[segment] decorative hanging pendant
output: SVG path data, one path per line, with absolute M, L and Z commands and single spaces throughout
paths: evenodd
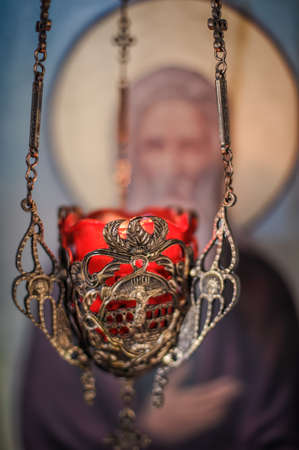
M 98 211 L 89 216 L 78 215 L 78 211 L 61 208 L 60 213 L 60 237 L 63 250 L 68 283 L 71 287 L 66 297 L 67 311 L 71 319 L 81 346 L 93 361 L 102 368 L 122 377 L 132 377 L 158 364 L 176 343 L 177 335 L 189 306 L 190 280 L 189 273 L 193 263 L 193 254 L 197 244 L 193 234 L 196 228 L 196 218 L 190 214 L 169 209 L 155 209 L 153 216 L 148 209 L 128 219 L 123 211 Z M 121 214 L 123 218 L 105 223 L 105 217 L 119 216 Z
M 164 389 L 170 369 L 179 365 L 197 349 L 209 331 L 231 310 L 239 297 L 239 283 L 235 272 L 238 260 L 237 251 L 227 219 L 227 209 L 233 206 L 236 200 L 232 185 L 233 174 L 228 115 L 226 81 L 226 51 L 223 36 L 227 22 L 221 18 L 221 0 L 211 1 L 212 17 L 207 24 L 214 33 L 214 46 L 216 61 L 216 89 L 219 118 L 220 143 L 225 175 L 225 196 L 215 219 L 213 238 L 198 259 L 195 236 L 196 218 L 190 213 L 172 208 L 150 208 L 129 216 L 124 210 L 100 210 L 86 216 L 76 207 L 61 207 L 59 213 L 59 224 L 61 265 L 44 242 L 44 227 L 31 194 L 37 177 L 36 167 L 38 162 L 41 108 L 46 55 L 46 33 L 52 28 L 48 16 L 50 0 L 41 0 L 41 18 L 37 25 L 39 44 L 35 52 L 34 76 L 29 151 L 26 160 L 27 197 L 22 201 L 22 208 L 31 214 L 31 223 L 17 251 L 16 265 L 20 274 L 13 282 L 13 299 L 18 309 L 40 328 L 62 357 L 83 370 L 82 377 L 85 398 L 90 404 L 95 396 L 95 383 L 91 368 L 93 363 L 105 370 L 126 379 L 122 395 L 125 407 L 120 414 L 120 428 L 106 441 L 116 449 L 137 449 L 146 447 L 150 440 L 135 430 L 135 417 L 131 404 L 134 393 L 133 378 L 158 365 L 153 390 L 153 401 L 156 406 L 162 406 Z M 127 50 L 134 40 L 128 32 L 127 0 L 123 0 L 121 8 L 120 31 L 114 40 L 120 49 L 121 74 L 120 87 L 118 180 L 123 208 L 130 179 L 130 166 L 126 152 L 128 136 L 127 115 L 128 85 L 126 73 Z M 31 272 L 25 272 L 22 261 L 25 246 L 30 244 L 34 266 Z M 42 268 L 38 250 L 40 245 L 53 265 L 49 273 Z M 23 305 L 18 298 L 18 290 L 23 283 L 27 291 Z M 46 302 L 50 305 L 51 312 L 50 319 L 44 315 Z

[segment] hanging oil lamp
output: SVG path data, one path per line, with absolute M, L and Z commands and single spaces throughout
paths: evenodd
M 128 137 L 127 115 L 128 85 L 126 70 L 129 46 L 135 41 L 129 33 L 129 20 L 127 14 L 128 0 L 121 1 L 119 31 L 114 42 L 119 46 L 121 71 L 118 139 L 119 143 L 119 157 L 117 175 L 121 196 L 121 210 L 101 210 L 85 215 L 76 207 L 61 207 L 59 211 L 60 255 L 59 263 L 44 241 L 44 227 L 32 194 L 37 175 L 42 98 L 45 69 L 47 32 L 52 28 L 48 15 L 50 0 L 41 0 L 41 16 L 36 28 L 40 40 L 34 54 L 35 58 L 29 148 L 26 158 L 27 197 L 22 201 L 22 208 L 31 215 L 31 222 L 17 250 L 16 265 L 20 274 L 13 282 L 13 299 L 16 305 L 46 336 L 62 357 L 70 363 L 81 368 L 85 399 L 91 403 L 95 396 L 95 383 L 91 368 L 93 364 L 125 380 L 122 396 L 125 408 L 120 412 L 120 428 L 106 441 L 116 449 L 145 448 L 150 440 L 134 429 L 135 415 L 130 406 L 134 393 L 133 384 L 134 378 L 152 368 L 157 367 L 153 390 L 153 403 L 159 407 L 163 405 L 163 391 L 170 369 L 179 365 L 197 349 L 210 329 L 233 307 L 239 297 L 239 283 L 235 271 L 238 259 L 237 252 L 227 219 L 227 210 L 235 204 L 236 198 L 232 185 L 233 174 L 228 115 L 226 80 L 226 55 L 224 32 L 227 28 L 226 21 L 221 18 L 221 0 L 211 0 L 212 16 L 208 21 L 208 28 L 213 31 L 216 62 L 216 90 L 219 116 L 220 146 L 224 164 L 225 180 L 225 195 L 214 221 L 213 238 L 198 258 L 195 236 L 196 218 L 191 212 L 168 208 L 149 208 L 130 215 L 125 210 L 126 194 L 130 178 L 130 167 L 126 153 Z M 26 244 L 31 246 L 34 267 L 30 273 L 23 268 L 23 254 Z M 38 246 L 44 249 L 52 264 L 51 272 L 47 273 L 40 263 Z M 26 284 L 27 293 L 21 305 L 18 300 L 18 287 Z M 45 316 L 45 302 L 51 304 L 51 327 Z

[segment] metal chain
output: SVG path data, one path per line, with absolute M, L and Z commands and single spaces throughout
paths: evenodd
M 224 201 L 225 206 L 229 206 L 227 207 L 233 206 L 236 202 L 237 198 L 232 185 L 233 179 L 233 173 L 234 173 L 232 161 L 233 160 L 233 156 L 232 151 L 230 146 L 226 146 L 221 148 L 222 157 L 224 165 L 224 182 L 226 190 L 225 192 Z
M 212 17 L 208 19 L 208 28 L 213 31 L 214 39 L 214 49 L 215 57 L 217 61 L 216 68 L 216 79 L 224 77 L 227 69 L 226 56 L 227 54 L 225 46 L 224 37 L 224 33 L 227 29 L 227 21 L 221 17 L 222 0 L 211 0 Z
M 236 196 L 234 192 L 232 183 L 233 179 L 233 166 L 232 162 L 233 158 L 230 142 L 229 120 L 226 79 L 227 64 L 226 59 L 227 53 L 224 38 L 224 32 L 228 28 L 226 20 L 222 18 L 221 10 L 222 6 L 222 0 L 211 0 L 212 17 L 208 18 L 208 28 L 213 31 L 214 43 L 213 43 L 216 62 L 215 72 L 218 109 L 221 152 L 224 165 L 224 180 L 225 186 L 224 205 L 228 207 L 233 206 L 236 201 Z
M 113 41 L 119 48 L 119 59 L 121 66 L 121 83 L 127 84 L 127 65 L 129 58 L 129 50 L 131 46 L 135 43 L 135 38 L 131 35 L 129 31 L 130 27 L 130 21 L 127 10 L 128 6 L 128 0 L 121 0 L 120 13 L 118 24 L 119 29 L 118 34 L 114 37 Z
M 121 391 L 121 396 L 123 403 L 123 408 L 119 414 L 119 428 L 104 439 L 104 444 L 109 445 L 115 450 L 139 450 L 147 448 L 151 444 L 151 439 L 145 434 L 135 429 L 136 416 L 134 410 L 132 409 L 132 405 L 135 394 L 135 390 L 133 385 L 134 381 L 133 379 L 124 379 Z
M 114 37 L 113 41 L 119 48 L 120 73 L 119 88 L 119 101 L 118 124 L 118 158 L 116 172 L 116 181 L 119 187 L 121 208 L 126 208 L 127 191 L 131 178 L 131 165 L 128 158 L 127 148 L 128 142 L 128 88 L 127 65 L 129 58 L 129 48 L 137 41 L 130 33 L 130 21 L 127 10 L 128 4 L 128 0 L 121 0 L 120 13 L 118 24 L 118 34 Z
M 36 24 L 36 30 L 39 34 L 38 39 L 38 45 L 34 52 L 34 57 L 35 61 L 33 66 L 34 78 L 32 90 L 31 118 L 30 125 L 29 149 L 26 157 L 26 162 L 27 168 L 25 177 L 27 184 L 27 194 L 26 198 L 22 200 L 21 205 L 25 211 L 32 211 L 34 203 L 32 199 L 32 193 L 37 177 L 37 172 L 36 168 L 39 160 L 39 147 L 40 131 L 41 113 L 43 90 L 43 83 L 45 72 L 44 62 L 46 61 L 47 53 L 46 45 L 47 37 L 47 33 L 51 28 L 51 22 L 48 17 L 48 13 L 51 0 L 41 0 L 41 6 L 40 19 Z

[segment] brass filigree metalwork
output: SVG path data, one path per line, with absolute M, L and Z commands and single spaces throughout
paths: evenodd
M 239 280 L 235 272 L 238 262 L 238 252 L 233 240 L 229 226 L 226 217 L 226 208 L 222 207 L 216 217 L 214 225 L 213 237 L 194 267 L 191 271 L 193 282 L 191 290 L 192 306 L 188 313 L 189 316 L 182 328 L 177 347 L 164 360 L 173 366 L 178 365 L 181 360 L 189 357 L 198 347 L 202 342 L 206 335 L 232 308 L 236 302 L 239 296 Z M 209 268 L 205 270 L 205 260 L 215 246 L 216 248 L 215 255 Z M 230 296 L 225 295 L 225 288 L 230 289 Z M 203 312 L 203 304 L 206 303 L 206 308 Z
M 18 309 L 34 323 L 45 335 L 50 342 L 56 349 L 62 357 L 72 364 L 84 368 L 89 360 L 80 347 L 73 344 L 73 338 L 69 322 L 64 308 L 65 290 L 57 260 L 46 244 L 44 238 L 44 229 L 43 224 L 37 212 L 36 205 L 33 200 L 31 212 L 31 222 L 19 246 L 16 257 L 16 266 L 20 274 L 14 281 L 12 291 L 13 299 Z M 33 269 L 27 272 L 24 267 L 24 253 L 26 246 L 30 246 L 33 264 Z M 49 274 L 44 270 L 41 264 L 39 253 L 39 247 L 49 259 L 45 263 L 46 267 L 50 261 L 51 268 Z M 25 286 L 27 292 L 23 300 L 23 306 L 18 299 L 18 291 L 22 284 Z M 45 308 L 47 303 L 50 310 L 49 317 L 45 316 Z
M 128 221 L 121 219 L 107 223 L 102 234 L 109 248 L 96 250 L 87 254 L 82 261 L 77 261 L 66 266 L 72 284 L 72 294 L 68 303 L 70 312 L 79 331 L 84 348 L 97 364 L 103 368 L 121 376 L 132 376 L 158 363 L 176 343 L 177 334 L 189 305 L 189 272 L 192 259 L 192 250 L 181 241 L 176 239 L 166 239 L 168 228 L 167 222 L 159 217 L 149 216 L 145 219 L 152 222 L 155 230 L 151 233 L 147 232 L 142 225 L 145 217 L 135 217 Z M 89 268 L 93 260 L 102 256 L 111 257 L 111 261 L 98 272 L 91 273 Z M 179 247 L 182 257 L 175 263 L 163 252 L 175 246 Z M 124 263 L 128 268 L 129 274 L 121 277 L 111 285 L 107 285 L 106 281 L 114 277 Z M 148 270 L 148 266 L 154 262 L 167 276 Z M 102 300 L 99 309 L 95 314 L 90 308 L 97 299 Z M 120 229 L 126 224 L 126 239 L 120 237 Z M 168 294 L 160 304 L 156 300 Z
M 215 218 L 213 233 L 213 237 L 190 272 L 193 279 L 191 290 L 191 305 L 185 318 L 180 331 L 177 344 L 163 359 L 163 366 L 158 369 L 153 388 L 153 404 L 158 407 L 163 406 L 163 391 L 168 379 L 170 368 L 178 367 L 182 362 L 190 357 L 203 341 L 209 331 L 231 310 L 238 300 L 240 292 L 239 278 L 235 273 L 238 262 L 238 251 L 233 239 L 226 215 L 228 209 L 223 205 Z M 213 258 L 208 268 L 205 268 L 205 263 L 211 252 L 214 252 Z
M 41 14 L 36 28 L 39 38 L 35 54 L 29 147 L 26 159 L 27 196 L 22 202 L 22 208 L 31 214 L 31 221 L 17 251 L 16 266 L 19 273 L 13 284 L 12 295 L 17 308 L 37 326 L 66 361 L 81 368 L 85 399 L 91 403 L 95 396 L 95 382 L 91 365 L 92 361 L 102 368 L 127 379 L 123 393 L 124 408 L 120 414 L 120 428 L 108 440 L 115 450 L 146 448 L 149 441 L 143 434 L 135 431 L 135 415 L 130 406 L 134 392 L 131 378 L 160 363 L 156 376 L 153 391 L 153 400 L 156 407 L 163 404 L 163 390 L 168 380 L 168 371 L 180 364 L 196 350 L 210 330 L 231 310 L 239 297 L 239 282 L 235 272 L 238 260 L 238 254 L 227 219 L 227 210 L 234 205 L 236 198 L 232 184 L 233 170 L 229 126 L 226 78 L 227 65 L 224 32 L 227 28 L 226 21 L 221 18 L 221 0 L 211 0 L 212 15 L 207 24 L 214 33 L 214 48 L 216 60 L 215 72 L 221 154 L 223 159 L 225 192 L 223 201 L 215 220 L 212 239 L 194 266 L 191 248 L 178 239 L 167 239 L 168 225 L 164 219 L 154 216 L 146 217 L 153 223 L 153 231 L 149 232 L 142 225 L 143 217 L 135 217 L 127 221 L 123 219 L 115 220 L 106 224 L 103 235 L 108 248 L 100 248 L 86 254 L 82 260 L 68 261 L 67 257 L 59 264 L 44 241 L 44 227 L 32 195 L 37 176 L 41 113 L 45 69 L 47 33 L 52 27 L 48 15 L 50 0 L 41 0 Z M 119 145 L 119 162 L 118 179 L 123 204 L 130 177 L 130 167 L 127 157 L 128 125 L 127 121 L 128 87 L 126 68 L 129 47 L 134 41 L 129 32 L 129 21 L 127 15 L 128 0 L 122 0 L 119 34 L 115 38 L 115 43 L 119 46 L 121 67 L 119 123 L 118 137 Z M 23 259 L 26 246 L 31 247 L 32 271 L 25 270 Z M 42 267 L 39 248 L 44 252 L 51 266 L 48 272 Z M 180 257 L 173 261 L 165 252 L 175 247 L 180 248 Z M 98 270 L 90 268 L 98 258 L 110 259 Z M 60 208 L 60 221 L 75 208 Z M 129 269 L 125 274 L 118 275 L 123 264 Z M 23 303 L 19 301 L 19 292 L 24 287 Z M 154 263 L 160 270 L 154 271 L 149 268 Z M 93 308 L 96 301 L 99 305 L 98 309 Z

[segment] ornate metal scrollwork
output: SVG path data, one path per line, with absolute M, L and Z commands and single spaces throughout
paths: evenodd
M 232 309 L 239 297 L 239 279 L 235 272 L 238 262 L 238 254 L 226 216 L 227 208 L 223 205 L 217 214 L 214 222 L 213 237 L 192 269 L 190 274 L 193 278 L 191 290 L 191 305 L 185 318 L 180 331 L 177 344 L 163 359 L 164 366 L 158 369 L 153 389 L 153 401 L 156 406 L 163 406 L 163 389 L 167 381 L 167 376 L 170 368 L 179 366 L 184 360 L 188 359 L 191 355 L 200 345 L 209 331 Z M 214 250 L 214 256 L 209 268 L 205 268 L 205 261 Z
M 65 289 L 58 263 L 55 257 L 46 244 L 44 240 L 44 229 L 43 224 L 37 212 L 36 204 L 32 201 L 31 216 L 31 222 L 18 248 L 16 258 L 16 266 L 20 274 L 13 282 L 12 293 L 13 300 L 18 309 L 34 323 L 45 335 L 61 356 L 71 364 L 79 367 L 84 370 L 88 370 L 88 357 L 81 348 L 73 343 L 73 337 L 69 321 L 64 307 L 65 293 Z M 26 246 L 30 246 L 33 264 L 33 271 L 26 271 L 24 267 L 24 253 Z M 46 255 L 50 264 L 50 271 L 48 274 L 42 267 L 39 255 L 39 247 Z M 23 306 L 18 299 L 18 292 L 22 285 L 25 285 L 26 290 L 26 294 L 23 301 Z M 46 317 L 45 310 L 46 303 L 49 304 L 50 313 Z
M 135 217 L 128 221 L 121 219 L 107 223 L 102 234 L 109 248 L 98 249 L 85 255 L 82 261 L 77 261 L 66 267 L 71 279 L 72 293 L 68 303 L 70 312 L 79 330 L 82 342 L 87 352 L 101 367 L 120 375 L 132 376 L 158 363 L 176 342 L 178 330 L 188 309 L 189 299 L 189 272 L 193 251 L 178 239 L 167 239 L 168 226 L 166 221 L 159 217 L 150 216 L 146 217 Z M 111 260 L 99 270 L 91 271 L 90 267 L 107 256 Z M 171 249 L 180 255 L 176 262 L 164 253 Z M 145 221 L 153 227 L 152 232 L 147 232 L 143 225 Z

